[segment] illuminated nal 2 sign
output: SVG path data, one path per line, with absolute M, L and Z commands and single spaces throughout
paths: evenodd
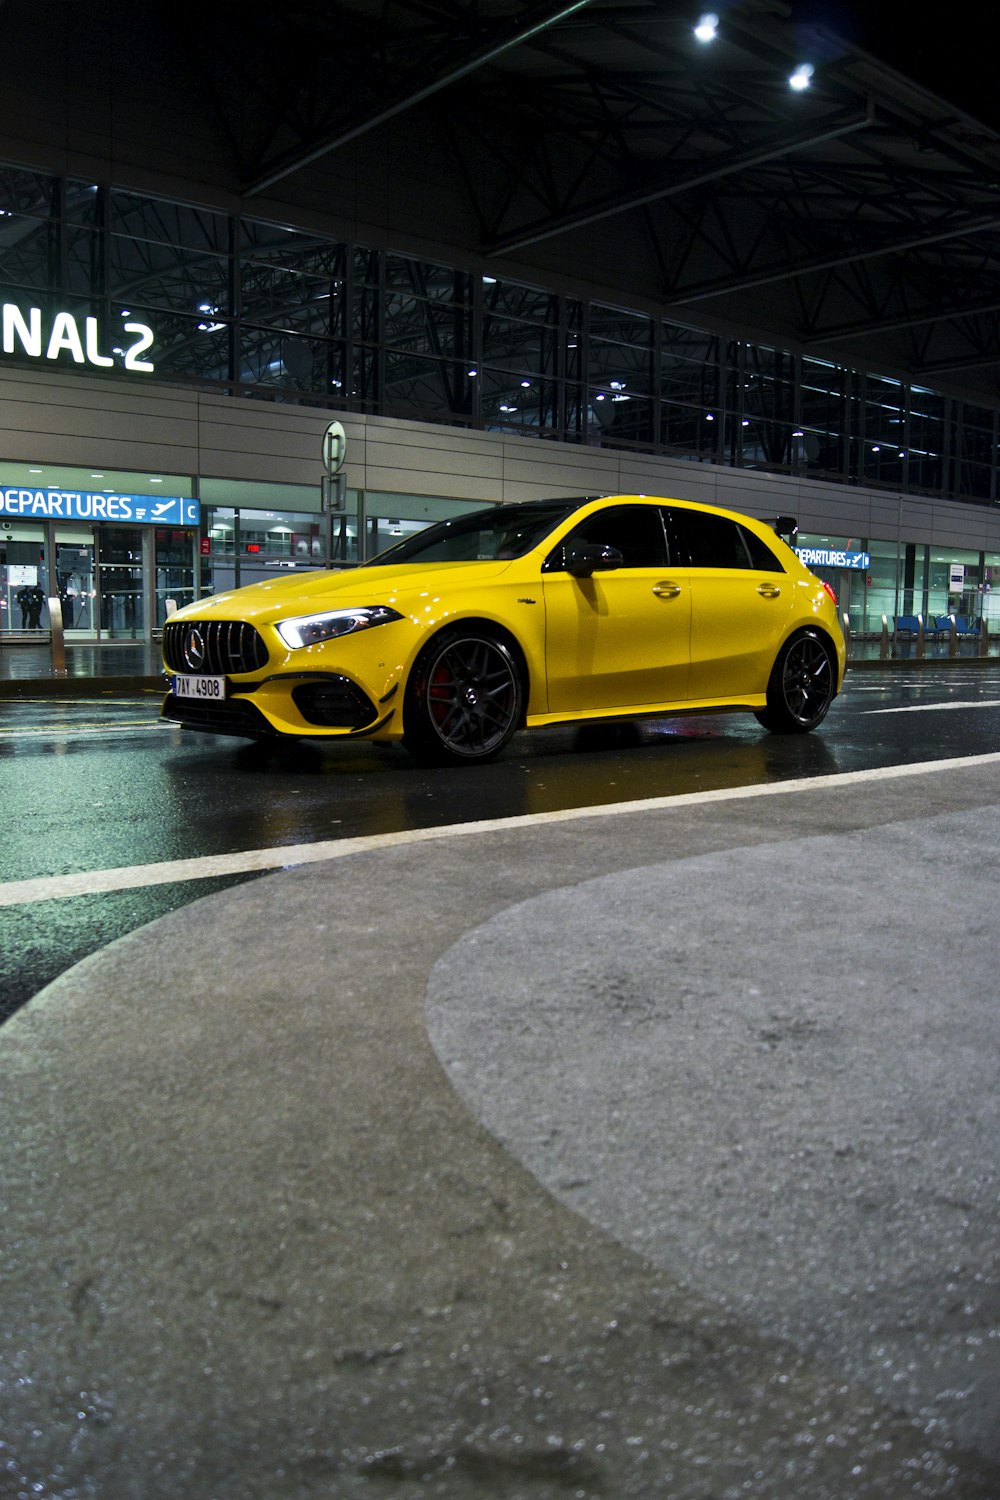
M 121 363 L 125 370 L 152 373 L 155 365 L 142 357 L 154 344 L 154 331 L 143 323 L 127 321 L 123 325 L 123 332 L 128 338 L 114 346 L 110 354 L 103 353 L 101 331 L 97 317 L 87 316 L 80 320 L 71 312 L 59 311 L 47 317 L 39 307 L 22 308 L 18 304 L 7 302 L 2 305 L 2 322 L 0 332 L 3 353 L 53 361 L 67 355 L 77 364 L 100 368 L 112 368 Z

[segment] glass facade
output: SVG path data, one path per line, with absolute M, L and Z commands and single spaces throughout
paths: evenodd
M 373 558 L 403 537 L 436 521 L 481 508 L 482 501 L 348 489 L 344 512 L 331 514 L 319 510 L 319 487 L 271 484 L 266 490 L 234 481 L 204 480 L 200 527 L 126 526 L 55 521 L 5 520 L 0 528 L 0 638 L 32 639 L 35 631 L 49 631 L 56 598 L 66 640 L 146 640 L 175 610 L 203 595 L 274 578 L 280 570 L 348 566 Z M 48 470 L 48 483 L 72 482 L 73 471 Z M 119 472 L 119 483 L 131 477 Z
M 51 628 L 51 615 L 57 611 L 66 639 L 145 640 L 148 636 L 150 615 L 147 585 L 147 527 L 14 522 L 5 524 L 0 537 L 0 636 L 12 632 L 26 634 Z M 187 594 L 180 602 L 193 598 L 191 532 L 156 532 L 156 557 L 160 558 L 161 536 L 175 536 L 187 562 L 178 566 L 187 580 Z
M 161 380 L 210 386 L 235 395 L 499 431 L 992 504 L 997 495 L 998 413 L 991 409 L 850 367 L 692 328 L 643 313 L 277 224 L 10 166 L 0 168 L 0 295 L 13 308 L 2 328 L 4 358 L 21 358 L 42 340 L 57 362 L 121 369 L 142 327 L 152 330 L 152 346 L 140 352 Z M 45 322 L 58 311 L 71 314 L 79 339 L 62 324 L 56 337 Z
M 997 503 L 998 411 L 861 369 L 691 327 L 635 310 L 255 219 L 11 166 L 0 166 L 0 357 L 109 371 L 143 370 L 160 379 L 247 398 L 466 427 L 984 504 Z M 0 540 L 0 635 L 47 629 L 56 594 L 68 637 L 146 639 L 173 611 L 199 595 L 268 578 L 285 567 L 354 566 L 436 519 L 478 507 L 478 501 L 348 490 L 344 513 L 323 513 L 317 489 L 279 483 L 261 487 L 188 475 L 148 480 L 201 499 L 201 532 L 178 528 L 6 524 Z M 868 568 L 815 569 L 832 583 L 854 634 L 874 636 L 897 615 L 985 617 L 994 633 L 1000 630 L 1000 556 L 905 540 L 799 536 L 799 545 L 868 554 Z M 141 476 L 121 476 L 117 488 L 142 487 Z
M 325 567 L 328 555 L 333 567 L 353 565 L 373 558 L 412 532 L 417 532 L 433 522 L 481 508 L 482 503 L 434 497 L 347 490 L 345 512 L 329 514 L 314 510 L 280 510 L 206 503 L 203 510 L 199 587 L 204 594 L 267 580 L 284 568 Z
M 896 617 L 921 615 L 930 639 L 935 633 L 943 640 L 947 633 L 947 619 L 950 615 L 969 624 L 984 620 L 992 637 L 1000 632 L 1000 554 L 937 545 L 798 534 L 796 548 L 831 550 L 849 555 L 863 552 L 869 556 L 868 567 L 836 568 L 816 564 L 814 555 L 806 558 L 807 565 L 834 587 L 840 612 L 847 615 L 852 636 L 872 638 L 881 635 L 883 615 L 891 633 Z

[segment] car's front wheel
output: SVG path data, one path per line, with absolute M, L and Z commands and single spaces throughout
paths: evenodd
M 504 641 L 486 630 L 456 627 L 439 634 L 418 657 L 408 681 L 404 709 L 404 746 L 418 759 L 426 763 L 475 763 L 489 760 L 499 754 L 521 723 L 523 695 L 521 677 L 513 653 Z
M 836 693 L 836 664 L 832 650 L 817 631 L 807 630 L 794 636 L 784 645 L 775 662 L 766 691 L 767 707 L 754 715 L 761 725 L 773 733 L 803 733 L 816 728 L 824 719 Z

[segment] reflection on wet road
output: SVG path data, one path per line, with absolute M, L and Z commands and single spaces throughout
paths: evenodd
M 156 695 L 125 696 L 112 700 L 6 702 L 0 732 L 0 777 L 8 813 L 0 861 L 0 883 L 326 841 L 710 791 L 993 752 L 1000 748 L 1000 664 L 855 671 L 820 733 L 785 737 L 766 735 L 749 715 L 662 719 L 647 723 L 546 730 L 516 737 L 501 759 L 486 767 L 429 770 L 416 766 L 401 748 L 307 744 L 271 747 L 186 733 L 159 723 Z M 247 874 L 7 906 L 0 911 L 0 1019 L 79 958 L 155 917 Z

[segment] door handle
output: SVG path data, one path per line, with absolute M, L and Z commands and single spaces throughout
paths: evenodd
M 760 584 L 757 589 L 758 594 L 765 598 L 770 599 L 779 597 L 781 592 L 780 586 L 773 584 Z
M 681 592 L 681 585 L 668 581 L 661 581 L 653 585 L 652 591 L 654 595 L 660 598 L 676 598 Z

